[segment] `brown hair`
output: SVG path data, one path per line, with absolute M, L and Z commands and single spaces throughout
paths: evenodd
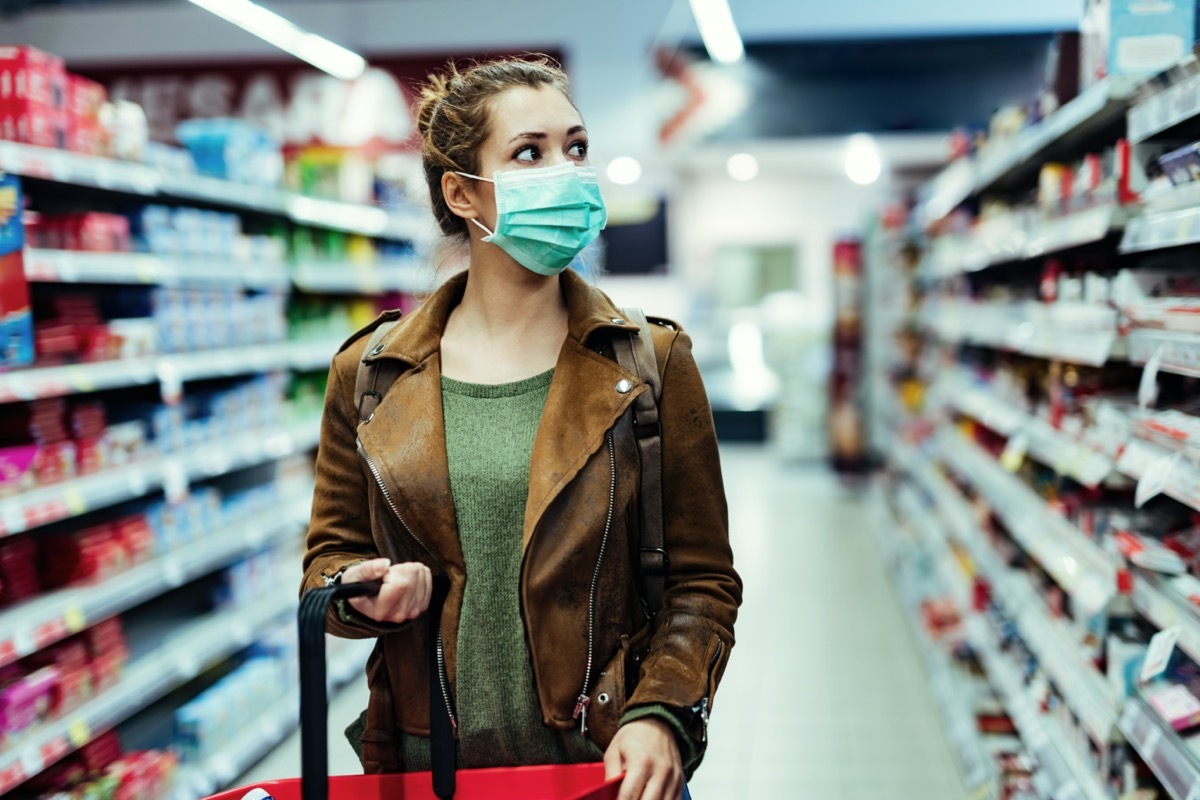
M 417 104 L 417 118 L 423 166 L 435 217 L 442 232 L 448 236 L 464 240 L 469 237 L 467 222 L 453 213 L 445 202 L 441 184 L 443 173 L 457 171 L 478 175 L 480 147 L 490 134 L 491 100 L 504 91 L 516 87 L 540 88 L 546 86 L 556 88 L 569 98 L 569 80 L 559 65 L 549 58 L 542 56 L 522 59 L 513 58 L 473 64 L 462 72 L 454 62 L 449 63 L 443 73 L 430 75 L 426 84 L 421 90 Z

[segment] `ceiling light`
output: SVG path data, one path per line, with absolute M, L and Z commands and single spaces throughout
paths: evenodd
M 731 178 L 740 181 L 752 181 L 759 173 L 759 165 L 756 158 L 748 153 L 738 153 L 729 158 L 726 165 L 727 171 Z
M 710 57 L 715 61 L 728 64 L 741 61 L 744 56 L 744 46 L 733 19 L 727 0 L 689 0 L 692 11 L 698 26 L 705 47 Z
M 846 154 L 845 170 L 850 180 L 859 185 L 869 185 L 875 183 L 882 174 L 882 163 L 879 148 L 874 138 L 867 134 L 855 134 L 849 138 Z
M 362 56 L 322 37 L 304 30 L 285 18 L 249 0 L 189 0 L 194 4 L 234 24 L 323 71 L 341 80 L 355 80 L 366 70 L 366 63 Z
M 612 183 L 620 185 L 630 185 L 636 183 L 642 175 L 642 167 L 636 159 L 628 156 L 620 156 L 609 162 L 606 172 L 607 176 Z

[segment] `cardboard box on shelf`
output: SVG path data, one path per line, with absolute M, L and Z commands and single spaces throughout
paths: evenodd
M 13 103 L 24 103 L 28 102 L 58 110 L 64 109 L 66 100 L 67 76 L 64 61 L 60 58 L 28 46 L 0 46 L 0 108 Z
M 1084 88 L 1095 84 L 1107 77 L 1148 77 L 1170 68 L 1191 52 L 1198 39 L 1197 30 L 1198 20 L 1196 0 L 1087 0 L 1080 26 L 1081 40 L 1081 83 Z

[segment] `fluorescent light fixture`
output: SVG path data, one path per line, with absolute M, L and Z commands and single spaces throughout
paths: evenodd
M 759 165 L 757 159 L 749 153 L 738 153 L 729 158 L 726 165 L 727 171 L 731 178 L 740 181 L 752 181 L 759 173 Z
M 880 152 L 874 137 L 867 134 L 855 134 L 849 138 L 846 154 L 845 169 L 850 180 L 859 185 L 870 185 L 876 182 L 882 174 L 882 162 Z
M 642 168 L 640 164 L 635 158 L 628 156 L 621 156 L 612 160 L 607 166 L 606 173 L 610 181 L 619 185 L 630 185 L 636 183 L 642 175 Z
M 688 0 L 700 31 L 701 37 L 710 58 L 720 63 L 731 64 L 741 61 L 744 56 L 744 46 L 733 19 L 727 0 Z
M 304 30 L 285 18 L 249 0 L 189 0 L 194 4 L 234 24 L 323 71 L 342 80 L 355 80 L 366 70 L 366 61 L 358 54 L 316 34 Z

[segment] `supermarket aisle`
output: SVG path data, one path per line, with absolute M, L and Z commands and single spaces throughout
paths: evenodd
M 815 468 L 780 468 L 776 459 L 759 448 L 742 446 L 723 449 L 736 561 L 746 584 L 746 599 L 738 625 L 738 643 L 717 699 L 709 754 L 691 787 L 697 800 L 762 797 L 828 800 L 960 800 L 965 795 L 914 650 L 866 524 L 868 516 L 862 503 L 842 491 L 833 477 Z M 331 768 L 345 773 L 359 768 L 340 734 L 340 725 L 365 706 L 365 689 L 357 683 L 340 694 L 331 706 Z M 297 773 L 299 740 L 294 736 L 251 773 L 247 780 Z

